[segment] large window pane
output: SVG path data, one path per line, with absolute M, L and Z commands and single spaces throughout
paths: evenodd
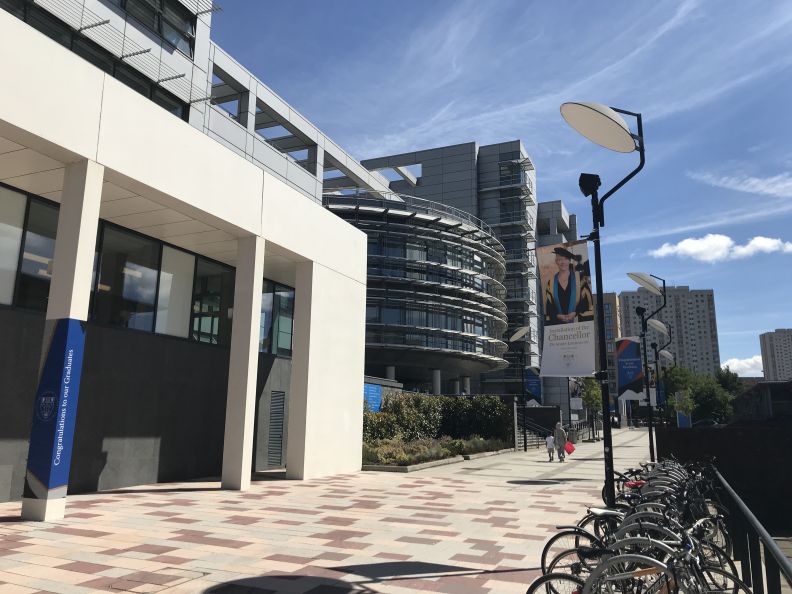
M 274 305 L 277 310 L 277 316 L 274 321 L 273 328 L 273 335 L 274 349 L 278 355 L 285 356 L 291 356 L 292 352 L 292 343 L 294 300 L 294 289 L 278 285 L 277 284 L 275 294 L 275 301 Z
M 272 336 L 271 332 L 273 323 L 274 283 L 265 279 L 263 287 L 261 310 L 259 348 L 259 352 L 272 353 Z
M 26 199 L 25 195 L 0 187 L 0 304 L 12 305 L 20 249 L 26 204 Z
M 233 269 L 204 259 L 199 257 L 197 261 L 193 295 L 192 328 L 192 339 L 212 344 L 226 345 L 230 344 L 231 324 L 229 310 L 233 307 L 234 273 Z
M 94 307 L 94 318 L 100 323 L 149 331 L 153 330 L 154 311 L 160 243 L 105 224 L 100 254 L 100 270 Z
M 24 242 L 24 246 L 17 295 L 17 305 L 41 311 L 46 311 L 50 285 L 58 219 L 58 207 L 31 200 Z
M 195 263 L 195 256 L 167 246 L 163 246 L 162 258 L 157 305 L 156 332 L 173 336 L 188 337 L 190 327 L 190 317 L 192 306 L 193 282 Z

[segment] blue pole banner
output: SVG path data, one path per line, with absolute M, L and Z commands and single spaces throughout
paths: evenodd
M 378 412 L 381 410 L 382 394 L 382 385 L 377 384 L 364 383 L 364 400 L 368 403 L 369 409 L 373 412 Z
M 527 393 L 529 398 L 534 398 L 540 405 L 542 402 L 542 381 L 540 376 L 530 369 L 525 369 L 525 384 L 524 388 Z
M 23 497 L 27 499 L 53 499 L 65 497 L 67 491 L 83 358 L 85 337 L 84 322 L 72 319 L 58 319 L 47 323 L 54 323 L 54 330 L 51 336 L 36 392 Z
M 643 367 L 639 340 L 634 337 L 616 339 L 618 396 L 622 400 L 644 399 L 643 388 Z

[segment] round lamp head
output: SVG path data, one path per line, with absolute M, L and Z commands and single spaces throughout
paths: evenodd
M 647 326 L 660 333 L 666 336 L 670 336 L 669 335 L 668 329 L 664 323 L 659 320 L 655 319 L 651 319 L 647 321 Z
M 514 342 L 524 337 L 530 330 L 530 326 L 524 326 L 519 328 L 509 339 L 509 342 Z
M 631 272 L 626 275 L 640 286 L 646 289 L 653 294 L 658 296 L 662 295 L 662 291 L 653 278 L 649 274 L 641 272 Z
M 570 126 L 586 138 L 599 145 L 617 152 L 628 153 L 636 150 L 636 144 L 628 126 L 620 115 L 610 108 L 602 104 L 583 102 L 569 102 L 561 105 L 560 110 L 562 116 Z
M 669 351 L 665 349 L 663 349 L 659 351 L 660 358 L 661 357 L 672 362 L 674 361 L 674 355 Z

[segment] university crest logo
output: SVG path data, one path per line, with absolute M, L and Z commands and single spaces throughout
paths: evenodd
M 52 417 L 55 409 L 57 398 L 53 392 L 48 391 L 42 393 L 38 398 L 36 409 L 37 416 L 41 421 L 45 422 L 49 421 Z

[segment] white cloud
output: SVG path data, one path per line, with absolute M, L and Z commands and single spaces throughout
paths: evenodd
M 792 175 L 787 172 L 768 177 L 758 177 L 742 175 L 730 176 L 719 176 L 711 173 L 701 172 L 688 172 L 687 174 L 690 178 L 714 187 L 755 194 L 765 195 L 783 198 L 792 198 Z
M 734 240 L 728 236 L 720 234 L 708 234 L 700 238 L 687 238 L 675 243 L 664 243 L 661 247 L 650 251 L 649 255 L 658 258 L 673 256 L 692 259 L 703 262 L 713 263 L 727 260 L 742 259 L 750 257 L 760 253 L 792 253 L 792 242 L 785 242 L 780 239 L 757 236 L 742 245 L 736 244 Z
M 744 359 L 732 358 L 722 363 L 722 367 L 728 367 L 732 372 L 736 373 L 740 376 L 748 376 L 753 377 L 762 376 L 762 360 L 761 355 L 756 355 Z

